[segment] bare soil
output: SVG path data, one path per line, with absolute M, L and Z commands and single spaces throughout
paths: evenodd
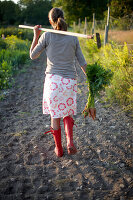
M 85 76 L 81 70 L 77 65 L 78 81 L 78 111 L 77 116 L 73 117 L 78 128 L 74 127 L 74 140 L 78 150 L 77 154 L 72 156 L 67 154 L 65 133 L 64 132 L 63 123 L 61 120 L 62 136 L 62 140 L 64 152 L 64 156 L 60 158 L 56 157 L 54 153 L 54 142 L 52 134 L 42 134 L 50 129 L 50 115 L 42 115 L 42 106 L 43 84 L 45 76 L 44 72 L 46 65 L 43 58 L 33 61 L 26 72 L 21 74 L 16 77 L 14 86 L 10 89 L 6 91 L 6 98 L 0 102 L 0 200 L 67 200 L 71 199 L 94 200 L 133 200 L 133 187 L 132 138 L 132 122 L 129 116 L 122 112 L 118 105 L 110 106 L 105 102 L 100 103 L 99 99 L 96 103 L 97 114 L 97 118 L 94 122 L 91 118 L 84 119 L 81 113 L 86 103 L 87 95 L 87 89 L 85 83 Z

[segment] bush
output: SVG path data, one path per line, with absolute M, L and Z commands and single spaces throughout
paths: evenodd
M 7 47 L 5 40 L 4 40 L 0 38 L 0 49 L 6 49 Z
M 113 44 L 107 44 L 104 48 L 103 46 L 100 50 L 96 48 L 96 44 L 95 44 L 94 40 L 86 40 L 80 39 L 81 47 L 84 55 L 88 63 L 92 63 L 97 62 L 105 68 L 111 69 L 111 71 L 115 73 L 114 74 L 113 78 L 109 87 L 106 87 L 106 99 L 111 101 L 112 102 L 118 102 L 124 109 L 129 110 L 133 109 L 133 78 L 132 74 L 133 74 L 132 56 L 133 51 L 129 51 L 126 42 L 123 47 L 118 46 L 118 45 L 113 42 L 111 43 Z
M 19 70 L 21 65 L 27 62 L 27 61 L 29 57 L 29 51 L 30 43 L 27 39 L 26 41 L 20 39 L 15 36 L 11 35 L 13 36 L 8 36 L 7 38 L 3 40 L 1 39 L 0 41 L 2 45 L 3 48 L 0 51 L 0 89 L 5 89 L 9 87 L 10 85 L 10 80 L 14 73 L 15 73 Z
M 16 49 L 17 50 L 27 50 L 25 51 L 29 50 L 30 42 L 27 40 L 22 40 L 18 38 L 17 37 L 17 36 L 12 35 L 10 36 L 6 36 L 8 37 L 4 40 L 7 46 L 7 48 L 14 50 Z
M 6 28 L 1 28 L 0 31 L 0 35 L 1 37 L 3 33 L 5 36 L 5 37 L 9 36 L 14 35 L 23 40 L 27 40 L 26 39 L 30 41 L 32 41 L 33 37 L 33 30 L 23 29 L 13 27 L 10 27 Z
M 7 61 L 3 61 L 0 65 L 0 89 L 4 89 L 8 87 L 9 87 L 9 81 L 12 73 L 10 72 L 12 71 L 12 67 Z

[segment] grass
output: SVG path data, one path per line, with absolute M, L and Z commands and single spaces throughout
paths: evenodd
M 109 40 L 111 40 L 120 44 L 124 44 L 125 41 L 127 44 L 132 44 L 132 45 L 128 47 L 132 49 L 133 49 L 133 30 L 123 31 L 114 31 L 116 30 L 112 31 L 110 29 L 109 34 Z
M 111 30 L 109 27 L 109 32 L 108 37 L 109 41 L 113 41 L 119 44 L 123 45 L 125 41 L 128 44 L 133 44 L 133 30 Z M 75 30 L 71 27 L 68 31 L 76 32 L 80 32 L 80 33 L 84 34 L 84 26 L 82 25 L 80 29 L 80 31 L 78 25 L 76 25 Z M 96 32 L 100 33 L 100 34 L 103 38 L 104 34 L 104 27 L 101 29 L 95 29 L 95 34 Z M 88 24 L 87 33 L 85 34 L 91 34 L 92 26 L 93 25 L 89 26 Z M 133 49 L 133 46 L 132 45 L 128 47 L 131 49 Z

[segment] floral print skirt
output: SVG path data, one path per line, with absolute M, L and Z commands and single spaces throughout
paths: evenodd
M 44 86 L 43 97 L 43 114 L 50 114 L 52 118 L 59 118 L 64 117 L 70 115 L 76 115 L 77 109 L 77 103 L 76 99 L 77 93 L 77 80 L 73 79 L 65 78 L 61 76 L 57 75 L 50 74 L 46 74 Z

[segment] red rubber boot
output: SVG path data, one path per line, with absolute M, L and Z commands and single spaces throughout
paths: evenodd
M 50 131 L 43 133 L 45 134 L 51 132 L 53 135 L 55 143 L 55 150 L 54 150 L 56 154 L 58 157 L 62 157 L 63 155 L 63 150 L 61 142 L 61 128 L 60 128 L 57 130 L 55 130 L 51 128 Z
M 74 121 L 72 117 L 68 116 L 63 119 L 65 132 L 66 133 L 67 145 L 68 154 L 72 155 L 75 154 L 76 154 L 77 150 L 73 143 L 73 129 Z

